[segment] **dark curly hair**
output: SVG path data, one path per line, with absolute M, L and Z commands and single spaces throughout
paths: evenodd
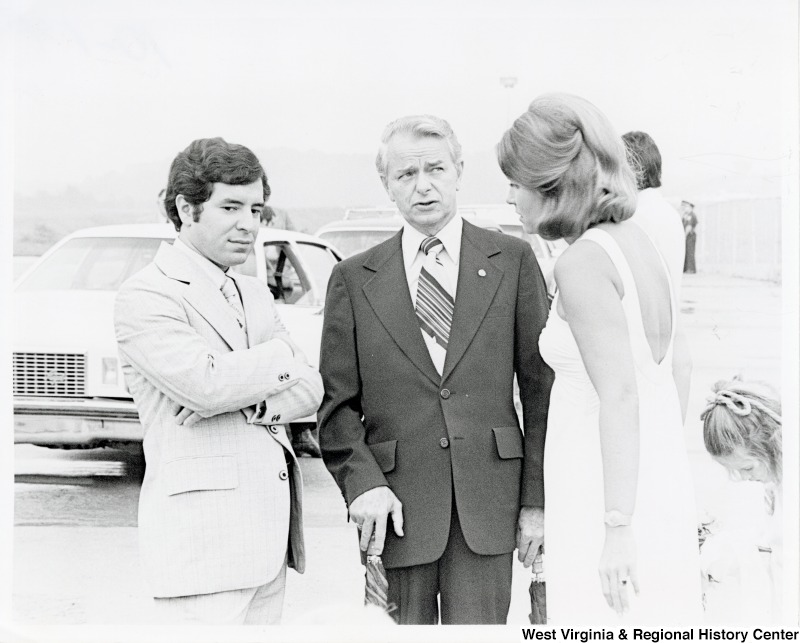
M 203 205 L 210 198 L 214 183 L 223 183 L 231 185 L 244 185 L 252 183 L 260 178 L 262 182 L 265 202 L 271 193 L 266 174 L 257 158 L 250 149 L 242 145 L 229 143 L 220 137 L 196 140 L 176 156 L 170 168 L 165 197 L 165 206 L 167 215 L 179 232 L 182 224 L 176 204 L 176 197 L 181 194 L 193 207 L 193 220 L 198 221 Z
M 661 187 L 662 161 L 659 149 L 650 135 L 641 131 L 632 131 L 624 134 L 622 138 L 625 145 L 628 161 L 635 174 L 638 190 L 643 190 L 649 188 L 656 188 Z

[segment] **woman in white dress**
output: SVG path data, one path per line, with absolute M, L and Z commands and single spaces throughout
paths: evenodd
M 635 178 L 626 161 L 623 143 L 605 116 L 590 102 L 564 93 L 538 97 L 498 143 L 498 162 L 510 182 L 509 203 L 514 204 L 526 231 L 570 243 L 555 265 L 557 292 L 539 342 L 542 356 L 554 370 L 544 460 L 545 499 L 544 528 L 548 619 L 551 623 L 609 625 L 624 623 L 692 624 L 702 619 L 700 572 L 694 495 L 683 437 L 683 422 L 689 382 L 685 370 L 672 367 L 683 362 L 674 341 L 678 306 L 665 262 L 645 233 L 631 220 L 636 204 Z

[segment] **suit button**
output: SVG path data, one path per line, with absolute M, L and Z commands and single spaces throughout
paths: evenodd
M 449 444 L 449 440 L 446 438 L 441 438 L 439 442 L 441 448 L 448 448 Z
M 274 426 L 269 426 L 269 431 L 273 434 L 277 434 L 278 432 L 278 427 Z
M 279 414 L 275 414 L 277 415 L 273 415 L 271 419 L 272 422 L 276 422 L 280 421 L 281 415 Z
M 449 390 L 447 389 L 443 389 L 440 391 L 440 395 L 443 399 L 447 399 L 449 398 L 451 394 Z
M 283 470 L 282 469 L 279 473 L 279 478 L 282 480 L 286 480 L 288 479 L 288 475 L 287 471 Z
M 283 374 L 284 380 L 288 380 L 290 379 L 290 375 L 289 373 L 285 373 Z

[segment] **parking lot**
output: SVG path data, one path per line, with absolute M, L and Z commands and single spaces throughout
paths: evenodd
M 111 450 L 61 451 L 16 444 L 13 609 L 18 626 L 53 624 L 110 624 L 154 622 L 150 603 L 138 563 L 136 532 L 136 510 L 143 463 L 140 456 Z M 696 483 L 698 509 L 704 514 L 731 525 L 758 518 L 759 507 L 750 484 L 733 485 L 703 451 L 699 415 L 712 382 L 739 373 L 749 379 L 761 379 L 779 387 L 781 379 L 781 288 L 778 284 L 698 274 L 685 276 L 682 300 L 683 319 L 690 339 L 695 366 L 686 436 Z M 323 608 L 356 606 L 363 601 L 363 580 L 353 527 L 347 521 L 342 497 L 319 459 L 303 458 L 301 462 L 305 481 L 305 519 L 308 560 L 305 575 L 289 574 L 283 622 L 299 624 Z M 516 566 L 509 623 L 527 624 L 529 573 Z

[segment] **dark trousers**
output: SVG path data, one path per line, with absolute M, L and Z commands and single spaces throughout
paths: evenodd
M 390 613 L 399 624 L 438 624 L 440 615 L 437 595 L 441 604 L 441 624 L 505 624 L 510 604 L 511 593 L 513 552 L 494 556 L 484 556 L 476 554 L 469 549 L 462 532 L 454 502 L 452 512 L 449 539 L 442 557 L 434 562 L 416 566 L 387 569 L 388 591 L 388 602 L 396 608 Z
M 686 234 L 685 253 L 685 259 L 683 272 L 692 274 L 696 273 L 695 253 L 696 247 L 696 232 L 690 232 Z

